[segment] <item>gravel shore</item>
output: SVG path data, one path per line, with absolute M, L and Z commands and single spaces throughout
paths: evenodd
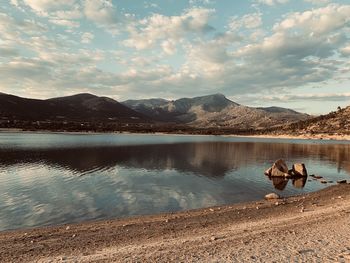
M 350 184 L 340 184 L 315 193 L 275 200 L 265 200 L 229 206 L 215 207 L 176 213 L 137 217 L 127 219 L 48 227 L 26 230 L 4 232 L 0 233 L 0 262 L 165 262 L 350 262 Z

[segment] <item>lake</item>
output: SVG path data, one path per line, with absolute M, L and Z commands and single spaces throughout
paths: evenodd
M 15 133 L 1 132 L 0 140 L 0 231 L 23 228 L 79 222 L 185 210 L 262 199 L 267 193 L 274 192 L 287 196 L 316 191 L 333 183 L 323 184 L 309 176 L 306 180 L 270 179 L 262 174 L 276 159 L 284 158 L 290 168 L 294 162 L 304 162 L 309 173 L 323 176 L 326 180 L 335 182 L 341 179 L 350 179 L 350 143 L 339 141 L 272 139 L 213 136 L 137 135 L 115 134 L 79 134 Z

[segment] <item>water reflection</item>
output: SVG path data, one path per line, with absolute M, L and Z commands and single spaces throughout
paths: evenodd
M 273 185 L 275 189 L 282 191 L 285 189 L 288 184 L 289 181 L 291 181 L 293 186 L 296 188 L 300 189 L 304 188 L 307 181 L 307 177 L 298 177 L 290 179 L 289 178 L 279 177 L 269 177 L 269 178 L 272 182 Z
M 174 169 L 180 172 L 191 173 L 202 176 L 217 178 L 223 177 L 229 172 L 251 164 L 260 164 L 262 170 L 279 158 L 283 158 L 291 165 L 292 161 L 318 160 L 336 167 L 338 172 L 344 170 L 350 174 L 350 147 L 346 145 L 317 145 L 257 143 L 241 142 L 234 143 L 218 142 L 210 142 L 206 143 L 188 143 L 164 145 L 152 145 L 84 148 L 40 149 L 30 149 L 0 150 L 0 166 L 6 169 L 7 166 L 22 164 L 45 164 L 70 170 L 80 175 L 98 171 L 111 169 L 117 165 L 125 167 L 140 168 L 150 170 L 159 170 Z
M 286 187 L 289 181 L 289 179 L 280 177 L 269 177 L 269 178 L 272 182 L 275 188 L 281 191 L 283 191 Z
M 307 177 L 300 177 L 302 178 L 298 178 L 292 179 L 292 183 L 295 188 L 304 188 L 307 181 Z
M 260 199 L 267 193 L 273 191 L 284 191 L 284 196 L 317 190 L 326 187 L 316 181 L 307 182 L 306 178 L 291 179 L 291 183 L 286 178 L 266 178 L 262 172 L 276 160 L 282 158 L 286 160 L 290 167 L 292 163 L 304 162 L 309 172 L 326 176 L 333 180 L 342 179 L 350 173 L 350 145 L 322 144 L 304 144 L 249 142 L 242 141 L 228 142 L 221 141 L 176 143 L 176 138 L 172 136 L 173 143 L 157 144 L 152 136 L 153 144 L 108 146 L 109 137 L 101 145 L 95 144 L 91 148 L 87 142 L 82 146 L 68 147 L 69 143 L 62 143 L 63 148 L 42 145 L 38 148 L 22 147 L 8 145 L 0 149 L 0 230 L 32 226 L 74 222 L 95 219 L 101 219 L 188 209 Z M 60 137 L 63 142 L 66 137 Z

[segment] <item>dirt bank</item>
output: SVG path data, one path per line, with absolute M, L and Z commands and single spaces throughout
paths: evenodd
M 7 232 L 0 233 L 0 262 L 26 262 L 30 261 L 43 262 L 202 262 L 350 262 L 350 184 L 341 184 L 315 193 L 289 198 L 284 200 L 262 201 L 169 214 L 139 217 L 121 220 L 96 222 Z

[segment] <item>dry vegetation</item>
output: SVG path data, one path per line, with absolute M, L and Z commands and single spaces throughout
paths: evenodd
M 322 115 L 308 120 L 298 122 L 279 129 L 275 129 L 274 132 L 298 134 L 346 134 L 346 135 L 350 134 L 350 106 L 342 109 L 340 107 L 336 112 L 332 112 L 326 115 Z

